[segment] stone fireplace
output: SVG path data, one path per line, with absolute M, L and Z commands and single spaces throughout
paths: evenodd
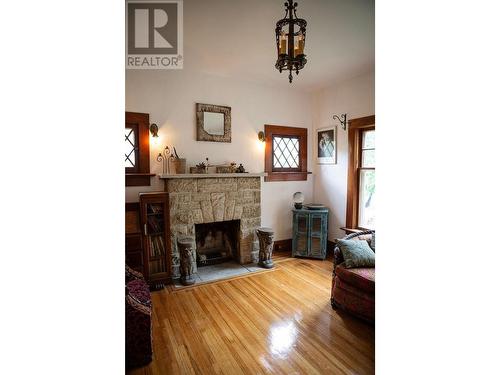
M 170 205 L 170 220 L 172 259 L 172 278 L 180 277 L 179 267 L 180 263 L 176 240 L 178 236 L 187 235 L 196 237 L 196 226 L 200 224 L 216 223 L 215 228 L 210 235 L 201 227 L 205 237 L 202 242 L 200 238 L 196 239 L 197 245 L 203 242 L 206 258 L 213 257 L 217 246 L 220 257 L 228 257 L 228 249 L 231 238 L 235 239 L 231 249 L 231 257 L 240 264 L 252 263 L 253 243 L 255 239 L 255 231 L 261 224 L 261 174 L 245 174 L 238 177 L 234 174 L 204 175 L 184 174 L 186 175 L 160 175 L 165 183 L 165 191 L 169 193 Z M 234 236 L 229 235 L 217 234 L 220 223 L 232 221 L 239 223 Z M 208 249 L 205 243 L 208 237 L 209 242 Z

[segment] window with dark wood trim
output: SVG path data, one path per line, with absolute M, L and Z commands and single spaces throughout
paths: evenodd
M 368 144 L 366 135 L 375 136 L 367 133 L 375 130 L 375 116 L 369 116 L 360 118 L 349 120 L 348 131 L 348 145 L 349 149 L 348 158 L 348 177 L 347 196 L 346 219 L 346 228 L 357 229 L 375 229 L 364 227 L 360 219 L 360 198 L 364 201 L 368 201 L 372 199 L 372 195 L 366 196 L 362 192 L 360 187 L 364 182 L 366 178 L 374 178 L 375 172 L 375 167 L 374 154 L 375 148 L 374 144 Z
M 301 128 L 272 125 L 265 125 L 265 171 L 268 175 L 265 177 L 265 181 L 294 181 L 307 180 L 307 128 Z
M 129 174 L 132 173 L 138 173 L 139 168 L 139 150 L 138 143 L 139 137 L 138 130 L 138 124 L 134 123 L 126 123 L 125 128 L 125 172 Z
M 124 157 L 125 167 L 125 186 L 150 186 L 150 177 L 155 175 L 150 173 L 149 136 L 149 115 L 144 113 L 126 112 L 125 127 L 125 153 Z

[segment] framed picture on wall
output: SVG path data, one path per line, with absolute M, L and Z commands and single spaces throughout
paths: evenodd
M 318 164 L 336 164 L 336 159 L 337 147 L 336 142 L 337 130 L 336 125 L 332 127 L 328 127 L 317 129 L 317 156 Z

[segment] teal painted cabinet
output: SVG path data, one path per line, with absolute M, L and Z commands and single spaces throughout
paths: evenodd
M 326 258 L 327 239 L 328 227 L 328 209 L 313 210 L 305 209 L 293 209 L 293 228 L 292 251 L 292 256 L 297 256 L 324 259 Z

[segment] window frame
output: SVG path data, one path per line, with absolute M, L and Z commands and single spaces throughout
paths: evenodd
M 275 125 L 270 125 L 266 124 L 264 127 L 265 137 L 265 171 L 268 175 L 264 177 L 264 182 L 281 181 L 300 181 L 307 180 L 307 128 L 303 128 Z M 274 154 L 274 143 L 273 141 L 275 136 L 282 137 L 298 138 L 299 148 L 299 168 L 275 168 L 273 164 Z
M 357 210 L 358 228 L 365 230 L 372 230 L 375 228 L 369 228 L 361 226 L 359 222 L 361 214 L 360 198 L 361 180 L 361 175 L 363 171 L 375 171 L 376 166 L 367 167 L 369 166 L 363 166 L 363 151 L 368 150 L 376 150 L 376 148 L 363 148 L 363 139 L 366 132 L 371 131 L 375 131 L 375 127 L 367 127 L 369 128 L 360 129 L 359 139 L 359 149 L 360 147 L 359 156 L 359 165 L 357 173 L 358 173 L 358 192 L 357 203 L 358 205 Z
M 359 193 L 360 173 L 361 169 L 371 169 L 375 170 L 375 168 L 367 167 L 362 168 L 361 164 L 362 158 L 362 136 L 364 131 L 375 130 L 375 115 L 348 120 L 348 170 L 347 193 L 346 218 L 346 228 L 363 230 L 368 228 L 359 227 Z
M 136 123 L 128 123 L 126 122 L 125 130 L 126 129 L 131 129 L 134 134 L 134 138 L 136 147 L 135 146 L 134 161 L 134 167 L 125 167 L 125 170 L 126 174 L 138 173 L 139 169 L 139 149 L 138 145 L 139 135 L 139 131 L 138 124 Z
M 136 152 L 136 163 L 135 167 L 125 167 L 125 186 L 151 186 L 150 178 L 156 174 L 150 174 L 150 163 L 149 140 L 149 114 L 133 112 L 125 112 L 125 128 L 136 128 L 135 133 L 137 149 Z

